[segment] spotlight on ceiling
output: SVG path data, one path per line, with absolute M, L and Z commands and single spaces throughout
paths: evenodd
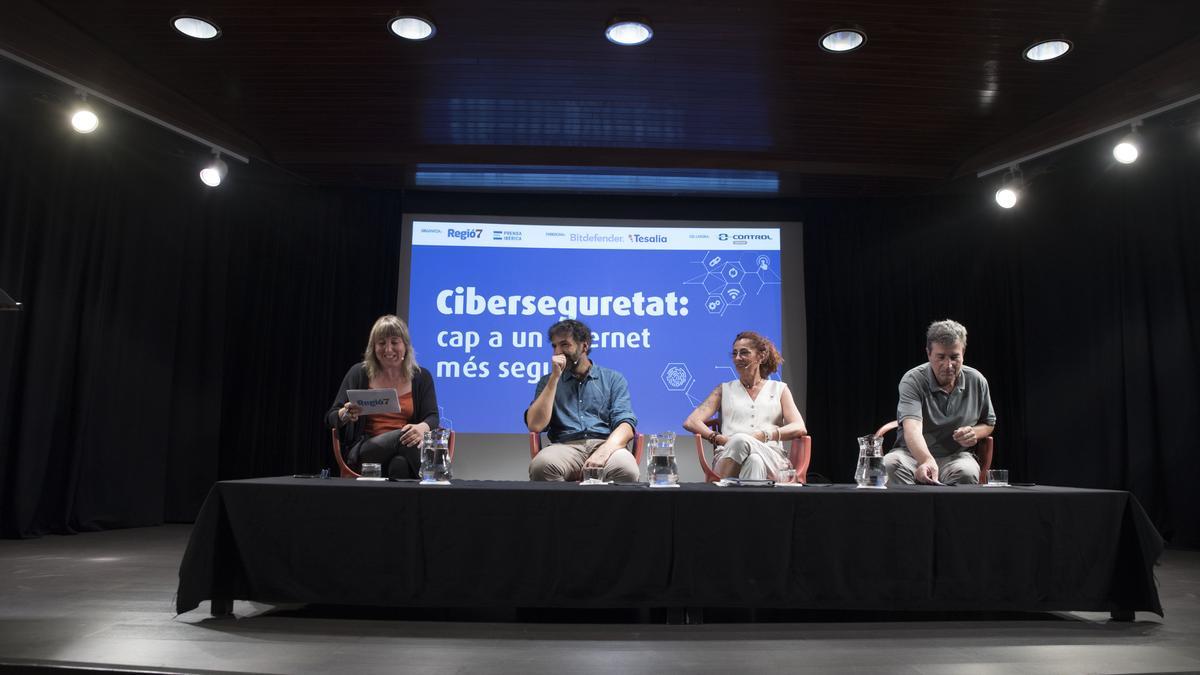
M 423 41 L 432 38 L 436 33 L 436 28 L 431 19 L 415 15 L 401 15 L 390 19 L 388 26 L 390 31 L 398 37 L 412 41 Z
M 866 42 L 866 36 L 864 32 L 856 28 L 834 28 L 825 33 L 819 40 L 819 46 L 825 51 L 833 53 L 846 53 L 859 48 Z
M 1123 137 L 1113 148 L 1112 152 L 1115 159 L 1122 164 L 1133 164 L 1138 158 L 1140 153 L 1141 141 L 1141 135 L 1136 131 L 1141 122 L 1133 123 L 1130 133 Z
M 187 15 L 179 15 L 171 19 L 171 26 L 180 33 L 188 37 L 200 40 L 211 40 L 221 36 L 221 30 L 212 22 L 203 18 Z
M 200 171 L 199 175 L 201 180 L 206 186 L 213 187 L 218 187 L 222 183 L 228 172 L 228 165 L 221 159 L 219 153 L 214 152 L 214 160 Z
M 1035 62 L 1044 62 L 1057 59 L 1067 54 L 1072 48 L 1072 42 L 1061 39 L 1053 39 L 1038 42 L 1025 49 L 1022 56 L 1027 60 Z
M 995 193 L 995 201 L 1001 208 L 1010 209 L 1016 205 L 1019 199 L 1022 185 L 1020 172 L 1014 167 L 1006 171 L 1004 183 Z
M 85 107 L 81 107 L 74 112 L 71 118 L 71 124 L 75 131 L 82 134 L 88 134 L 96 130 L 99 125 L 99 120 L 97 115 L 91 110 Z
M 70 119 L 73 129 L 77 132 L 83 134 L 87 134 L 91 133 L 97 129 L 99 125 L 99 118 L 86 102 L 86 92 L 79 91 L 80 101 L 74 108 Z
M 612 43 L 623 46 L 636 46 L 648 42 L 653 36 L 653 30 L 646 18 L 638 16 L 618 15 L 611 19 L 605 31 L 606 38 Z

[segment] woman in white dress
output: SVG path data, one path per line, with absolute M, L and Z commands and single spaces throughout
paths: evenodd
M 691 432 L 700 434 L 716 448 L 714 455 L 714 471 L 721 476 L 754 479 L 776 478 L 776 470 L 790 468 L 784 442 L 804 435 L 808 432 L 788 386 L 781 381 L 768 379 L 769 375 L 777 371 L 783 359 L 770 339 L 752 331 L 744 331 L 735 338 L 731 355 L 738 379 L 718 385 L 684 422 L 684 428 Z M 704 422 L 719 410 L 720 430 L 710 430 Z

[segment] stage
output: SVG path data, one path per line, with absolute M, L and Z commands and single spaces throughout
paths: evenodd
M 802 673 L 1107 673 L 1200 671 L 1200 551 L 1166 550 L 1156 571 L 1165 617 L 1139 612 L 1136 622 L 1109 622 L 1107 613 L 782 612 L 750 614 L 733 611 L 697 627 L 635 622 L 638 614 L 614 610 L 554 610 L 524 614 L 476 611 L 274 606 L 236 601 L 233 618 L 210 618 L 207 605 L 178 616 L 174 610 L 179 564 L 192 529 L 186 524 L 24 540 L 0 540 L 0 663 L 24 667 L 85 666 L 144 670 L 288 673 L 428 671 L 446 673 L 573 673 L 690 671 L 712 673 L 774 671 Z

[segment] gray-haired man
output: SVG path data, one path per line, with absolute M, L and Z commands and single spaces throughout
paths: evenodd
M 963 364 L 968 333 L 962 324 L 948 319 L 931 323 L 926 334 L 927 362 L 908 371 L 900 380 L 897 419 L 901 429 L 895 447 L 883 458 L 890 481 L 902 483 L 979 483 L 980 465 L 970 449 L 993 432 L 996 419 L 986 378 L 979 371 Z

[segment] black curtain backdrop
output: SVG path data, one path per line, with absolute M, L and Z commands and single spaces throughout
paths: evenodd
M 315 471 L 328 464 L 330 446 L 320 419 L 345 368 L 359 357 L 372 320 L 395 307 L 402 213 L 399 191 L 314 189 L 269 166 L 232 163 L 228 184 L 210 191 L 195 178 L 204 150 L 136 119 L 109 114 L 94 138 L 75 135 L 38 82 L 19 88 L 6 68 L 0 117 L 0 285 L 28 306 L 25 312 L 0 314 L 0 535 L 14 537 L 193 520 L 213 480 Z M 1197 146 L 1153 141 L 1153 147 L 1136 167 L 1113 167 L 1102 143 L 1056 158 L 1054 172 L 1038 177 L 1018 209 L 1002 213 L 991 204 L 986 181 L 970 181 L 971 194 L 864 200 L 723 200 L 415 193 L 402 197 L 409 213 L 803 221 L 806 282 L 784 290 L 785 309 L 805 293 L 808 313 L 808 424 L 815 438 L 812 469 L 842 482 L 851 480 L 858 437 L 893 417 L 898 377 L 923 359 L 923 330 L 930 320 L 953 316 L 971 330 L 966 360 L 988 375 L 999 417 L 996 466 L 1010 468 L 1015 478 L 1049 484 L 1128 489 L 1138 496 L 1162 532 L 1176 545 L 1200 547 L 1199 499 L 1189 487 L 1200 393 L 1200 270 L 1188 263 L 1200 249 Z
M 0 535 L 16 537 L 192 520 L 214 480 L 318 470 L 329 456 L 329 442 L 320 420 L 346 367 L 360 357 L 372 320 L 394 309 L 401 215 L 397 194 L 309 189 L 272 167 L 232 161 L 228 183 L 215 191 L 204 187 L 196 176 L 207 151 L 139 120 L 112 112 L 90 138 L 70 132 L 60 108 L 45 101 L 44 86 L 26 77 L 27 90 L 16 85 L 21 69 L 9 68 L 0 115 L 0 285 L 25 304 L 23 313 L 0 313 Z
M 1134 492 L 1166 538 L 1176 545 L 1200 547 L 1200 495 L 1192 480 L 1196 455 L 1195 422 L 1200 413 L 1200 267 L 1193 262 L 1200 251 L 1200 142 L 1184 141 L 1183 129 L 1148 133 L 1146 155 L 1134 166 L 1115 165 L 1103 140 L 1066 154 L 1032 182 L 1019 207 L 1007 213 L 993 206 L 986 180 L 974 196 L 809 204 L 804 208 L 810 364 L 807 419 L 815 439 L 813 468 L 843 482 L 851 478 L 856 455 L 855 438 L 894 418 L 898 379 L 907 369 L 924 361 L 924 329 L 930 321 L 948 317 L 964 322 L 969 332 L 966 361 L 987 375 L 998 414 L 995 467 L 1011 469 L 1013 479 L 1059 485 L 1124 489 Z

